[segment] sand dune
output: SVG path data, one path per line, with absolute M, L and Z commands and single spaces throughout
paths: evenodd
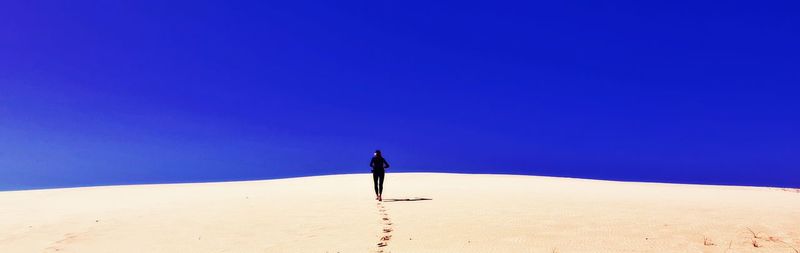
M 356 174 L 237 182 L 117 186 L 0 192 L 0 252 L 78 252 L 82 253 L 143 252 L 783 252 L 800 252 L 800 192 L 773 188 L 688 185 L 620 182 L 527 176 L 426 173 L 389 173 L 386 178 L 385 202 L 375 202 L 369 174 Z

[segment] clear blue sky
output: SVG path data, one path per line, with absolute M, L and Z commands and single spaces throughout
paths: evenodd
M 522 2 L 342 1 L 216 1 L 14 1 L 0 3 L 0 190 L 90 185 L 256 179 L 369 171 L 368 165 L 373 149 L 381 148 L 394 170 L 548 175 L 619 180 L 800 187 L 800 10 L 796 1 L 526 1 Z

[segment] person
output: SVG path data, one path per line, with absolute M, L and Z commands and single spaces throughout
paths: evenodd
M 372 159 L 371 158 L 370 166 L 372 169 L 374 189 L 376 194 L 376 200 L 382 201 L 382 196 L 381 198 L 383 188 L 383 184 L 385 175 L 385 169 L 390 167 L 389 166 L 388 162 L 383 158 L 380 150 L 376 150 Z

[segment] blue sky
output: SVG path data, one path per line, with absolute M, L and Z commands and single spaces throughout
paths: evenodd
M 531 174 L 619 180 L 800 187 L 800 87 L 800 19 L 796 2 L 678 1 L 555 1 L 529 2 L 331 1 L 143 1 L 10 1 L 0 5 L 0 190 L 115 184 L 235 180 L 365 172 L 373 149 L 381 148 L 395 171 L 422 171 Z

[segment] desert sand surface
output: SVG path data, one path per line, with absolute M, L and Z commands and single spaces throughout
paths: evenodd
M 384 202 L 374 200 L 370 174 L 353 174 L 236 182 L 110 186 L 0 192 L 0 252 L 69 252 L 92 253 L 127 252 L 557 252 L 774 252 L 797 253 L 800 248 L 800 194 L 797 190 L 761 187 L 715 186 L 624 182 L 531 176 L 430 173 L 388 173 L 385 184 Z

